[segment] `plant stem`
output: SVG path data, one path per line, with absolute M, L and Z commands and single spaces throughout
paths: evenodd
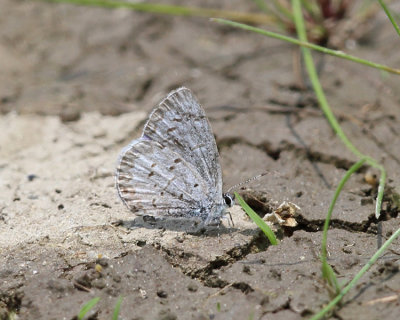
M 376 63 L 366 60 L 347 54 L 342 51 L 334 50 L 319 46 L 315 44 L 310 43 L 306 41 L 302 41 L 291 37 L 280 34 L 262 29 L 254 27 L 244 24 L 228 20 L 217 18 L 211 19 L 217 22 L 239 28 L 261 34 L 269 37 L 278 39 L 307 48 L 311 49 L 327 54 L 345 59 L 359 63 L 364 65 L 391 73 L 395 74 L 400 75 L 400 69 L 396 69 L 380 64 Z
M 326 306 L 317 314 L 309 320 L 316 320 L 320 319 L 337 304 L 350 289 L 354 287 L 357 282 L 364 274 L 376 261 L 384 252 L 389 246 L 400 234 L 400 227 L 383 245 L 370 259 L 367 263 L 356 275 L 343 289 L 338 296 L 337 296 Z
M 392 24 L 399 36 L 400 36 L 400 29 L 390 12 L 387 6 L 386 5 L 383 1 L 384 0 L 378 0 L 378 1 L 382 7 Z
M 276 18 L 271 15 L 252 13 L 245 13 L 241 12 L 203 8 L 160 4 L 152 3 L 135 3 L 122 1 L 100 0 L 46 0 L 44 1 L 59 3 L 68 3 L 78 5 L 92 6 L 108 8 L 128 8 L 137 11 L 154 13 L 181 16 L 194 16 L 211 18 L 216 17 L 234 20 L 252 24 L 275 24 Z
M 362 158 L 351 167 L 346 173 L 339 183 L 338 187 L 337 187 L 333 198 L 330 205 L 325 221 L 323 230 L 322 247 L 321 254 L 321 258 L 323 262 L 327 260 L 327 237 L 329 225 L 334 207 L 339 195 L 345 184 L 353 173 L 359 170 L 366 160 L 366 158 Z

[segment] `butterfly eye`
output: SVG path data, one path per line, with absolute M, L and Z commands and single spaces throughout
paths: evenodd
M 234 197 L 235 199 L 234 195 L 233 195 L 229 193 L 224 193 L 223 196 L 225 202 L 227 206 L 232 207 L 234 204 Z

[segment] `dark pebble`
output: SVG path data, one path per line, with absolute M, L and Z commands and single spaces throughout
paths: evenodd
M 70 108 L 66 108 L 61 112 L 60 117 L 61 121 L 64 122 L 70 122 L 79 120 L 81 116 L 80 112 L 76 109 Z
M 34 174 L 29 174 L 27 177 L 28 181 L 30 181 L 30 182 L 37 178 L 38 178 L 38 176 Z
M 198 286 L 194 283 L 192 283 L 187 286 L 189 287 L 187 287 L 190 292 L 196 292 L 198 290 Z
M 168 296 L 168 294 L 163 290 L 158 290 L 157 292 L 157 296 L 161 298 L 167 298 Z
M 108 265 L 108 259 L 106 258 L 100 258 L 96 260 L 96 264 L 97 263 L 103 267 L 107 267 Z
M 91 282 L 92 286 L 97 288 L 99 289 L 103 289 L 106 285 L 106 281 L 102 278 L 98 279 L 95 279 Z

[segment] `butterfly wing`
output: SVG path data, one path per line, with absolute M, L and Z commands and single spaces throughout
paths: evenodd
M 209 196 L 207 185 L 194 166 L 183 159 L 182 155 L 159 143 L 142 137 L 141 139 L 135 140 L 122 151 L 116 173 L 116 184 L 119 195 L 127 207 L 133 212 L 139 215 L 149 215 L 157 217 L 171 216 L 176 217 L 198 217 L 205 221 L 214 202 Z
M 203 109 L 189 89 L 182 87 L 170 93 L 151 114 L 143 132 L 143 137 L 159 142 L 161 145 L 166 146 L 178 154 L 195 168 L 208 186 L 208 191 L 214 199 L 222 200 L 222 175 L 216 142 L 209 122 Z

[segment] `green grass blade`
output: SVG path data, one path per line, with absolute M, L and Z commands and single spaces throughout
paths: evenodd
M 326 248 L 327 244 L 327 235 L 330 221 L 333 210 L 338 197 L 345 183 L 355 171 L 359 169 L 366 160 L 362 154 L 350 141 L 342 130 L 329 106 L 321 85 L 319 81 L 318 76 L 311 54 L 310 50 L 306 48 L 302 48 L 303 55 L 308 73 L 315 92 L 321 107 L 328 121 L 336 133 L 342 141 L 354 154 L 362 159 L 352 166 L 341 181 L 336 191 L 329 207 L 327 216 L 325 220 L 322 244 L 321 260 L 322 262 L 322 274 L 331 287 L 335 288 L 336 293 L 340 293 L 340 288 L 336 276 L 327 261 L 327 252 Z M 303 18 L 300 0 L 292 0 L 292 4 L 297 32 L 300 40 L 303 41 L 307 41 L 306 31 Z
M 189 7 L 174 5 L 140 2 L 117 1 L 105 0 L 40 0 L 43 1 L 58 3 L 66 3 L 78 5 L 91 6 L 107 8 L 125 8 L 137 11 L 178 16 L 194 16 L 210 18 L 215 17 L 223 18 L 253 24 L 269 24 L 274 25 L 276 21 L 275 16 L 258 13 L 250 13 L 234 11 L 223 10 L 195 7 Z
M 240 205 L 249 216 L 264 233 L 267 237 L 272 245 L 276 245 L 279 243 L 278 242 L 273 232 L 266 223 L 262 220 L 257 213 L 253 211 L 250 207 L 240 196 L 236 191 L 235 194 L 235 199 L 237 199 Z
M 116 304 L 115 307 L 112 318 L 112 320 L 118 320 L 119 315 L 120 311 L 120 308 L 123 300 L 123 296 L 120 296 L 118 299 Z
M 372 265 L 393 241 L 395 239 L 400 235 L 400 229 L 398 229 L 373 256 L 368 262 L 346 286 L 340 292 L 331 302 L 316 315 L 311 319 L 313 320 L 320 319 L 340 301 L 343 297 L 357 282 L 361 277 Z M 380 212 L 380 207 L 383 194 L 383 189 L 386 178 L 386 172 L 383 166 L 382 166 L 373 158 L 365 156 L 360 153 L 361 159 L 354 165 L 350 169 L 342 180 L 338 188 L 342 188 L 344 184 L 351 175 L 354 172 L 360 168 L 363 163 L 366 162 L 381 170 L 381 175 L 379 189 L 381 189 L 378 195 L 377 204 L 377 208 L 376 210 Z M 296 29 L 297 29 L 300 40 L 306 40 L 306 36 L 301 9 L 300 0 L 292 0 L 292 5 L 295 17 Z M 316 87 L 320 86 L 319 82 L 312 59 L 310 51 L 306 48 L 302 48 L 306 65 L 308 71 L 315 90 Z M 331 204 L 330 215 L 333 208 L 333 206 L 340 192 L 338 189 Z M 332 274 L 329 267 L 326 265 L 322 268 L 328 277 L 328 273 Z M 323 247 L 323 254 L 326 260 L 326 243 L 327 239 L 325 237 Z M 326 218 L 326 229 L 329 225 L 329 220 Z M 320 88 L 322 93 L 322 88 Z
M 327 261 L 327 243 L 328 231 L 331 218 L 334 207 L 339 196 L 345 184 L 351 176 L 354 173 L 360 169 L 362 165 L 366 162 L 366 158 L 362 158 L 362 159 L 355 163 L 346 173 L 339 183 L 338 187 L 337 187 L 333 198 L 330 205 L 325 221 L 323 230 L 323 234 L 321 248 L 322 273 L 324 277 L 332 287 L 335 287 L 337 293 L 341 292 L 338 282 L 334 273 Z
M 359 158 L 364 159 L 371 165 L 376 168 L 379 168 L 381 172 L 381 176 L 378 195 L 375 215 L 378 219 L 380 215 L 381 205 L 386 175 L 385 169 L 374 159 L 363 154 L 351 143 L 340 126 L 328 103 L 319 80 L 318 76 L 312 57 L 311 53 L 308 48 L 302 46 L 302 50 L 306 66 L 313 88 L 319 102 L 320 106 L 332 128 L 348 149 Z M 296 0 L 292 0 L 293 5 L 298 5 L 298 7 L 294 8 L 296 29 L 298 30 L 299 39 L 303 42 L 307 42 L 306 34 L 300 3 Z
M 384 0 L 378 0 L 378 1 L 382 7 L 392 24 L 399 36 L 400 36 L 400 29 L 399 27 L 387 6 L 386 5 L 383 1 Z
M 326 248 L 327 242 L 327 235 L 331 218 L 334 207 L 339 196 L 345 184 L 351 176 L 354 173 L 360 169 L 362 165 L 366 162 L 366 158 L 362 158 L 351 167 L 346 173 L 339 183 L 332 200 L 326 217 L 323 230 L 322 249 L 322 257 L 325 261 L 326 260 L 327 252 Z
M 382 200 L 383 200 L 384 188 L 386 180 L 386 171 L 384 167 L 379 165 L 378 168 L 379 168 L 381 172 L 378 190 L 378 193 L 376 201 L 375 215 L 377 219 L 379 219 L 381 210 Z
M 335 296 L 339 294 L 341 289 L 336 276 L 331 266 L 327 263 L 323 263 L 322 266 L 322 275 L 323 277 L 329 285 L 329 287 L 334 289 L 335 291 Z
M 211 20 L 234 27 L 250 31 L 264 35 L 269 37 L 278 39 L 307 48 L 311 49 L 327 54 L 359 63 L 364 65 L 391 73 L 395 74 L 400 75 L 400 69 L 396 69 L 380 64 L 376 63 L 363 59 L 347 54 L 342 51 L 334 50 L 323 47 L 310 43 L 306 41 L 303 41 L 287 36 L 248 25 L 224 19 L 216 18 Z
M 83 306 L 78 315 L 78 320 L 82 320 L 87 313 L 97 304 L 100 299 L 100 297 L 96 297 L 89 301 Z
M 392 243 L 396 239 L 400 236 L 400 227 L 383 245 L 370 259 L 367 263 L 347 285 L 343 289 L 338 296 L 337 296 L 327 305 L 318 313 L 309 320 L 318 320 L 322 318 L 342 299 L 345 294 L 347 294 L 350 289 L 353 288 L 358 281 L 368 270 Z
M 319 80 L 318 76 L 312 57 L 310 50 L 308 48 L 302 47 L 302 50 L 305 63 L 309 76 L 311 82 L 315 93 L 319 102 L 320 106 L 326 117 L 329 123 L 337 135 L 351 152 L 355 154 L 359 158 L 363 158 L 364 156 L 350 141 L 345 134 L 333 113 L 328 103 Z M 294 12 L 296 28 L 298 33 L 299 39 L 303 42 L 307 42 L 306 32 L 301 10 L 300 2 L 292 0 Z

